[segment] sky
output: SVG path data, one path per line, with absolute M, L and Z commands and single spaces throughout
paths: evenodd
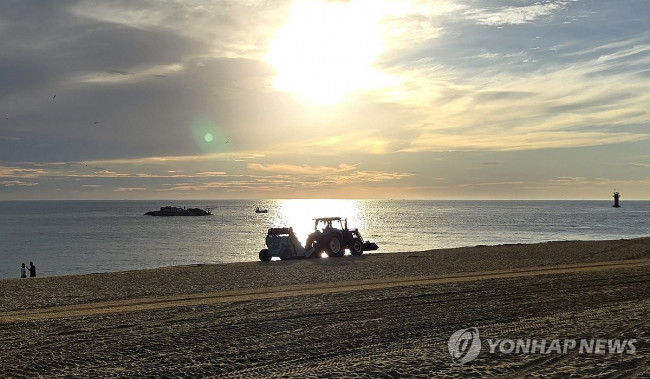
M 464 199 L 610 199 L 615 189 L 624 199 L 650 199 L 650 14 L 647 0 L 565 0 L 561 1 L 493 0 L 382 1 L 378 0 L 217 1 L 171 0 L 76 1 L 0 0 L 0 200 L 43 199 L 262 199 L 267 198 Z

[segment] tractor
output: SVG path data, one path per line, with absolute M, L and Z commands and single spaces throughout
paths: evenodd
M 324 252 L 329 257 L 342 257 L 347 249 L 354 255 L 360 255 L 365 251 L 378 249 L 377 244 L 363 239 L 358 229 L 348 229 L 347 220 L 339 217 L 314 218 L 314 232 L 310 233 L 304 247 L 293 232 L 293 228 L 270 228 L 266 237 L 266 243 L 267 249 L 262 249 L 259 253 L 259 260 L 268 262 L 273 257 L 278 257 L 283 260 L 306 258 L 321 258 Z

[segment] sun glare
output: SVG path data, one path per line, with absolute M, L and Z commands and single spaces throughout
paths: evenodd
M 380 29 L 380 15 L 373 6 L 372 2 L 332 2 L 311 0 L 297 1 L 291 8 L 289 19 L 270 44 L 267 54 L 267 61 L 276 69 L 277 75 L 274 85 L 278 90 L 295 92 L 307 101 L 323 105 L 337 103 L 343 100 L 347 94 L 359 90 L 371 89 L 382 85 L 382 75 L 372 66 L 382 50 L 382 37 Z

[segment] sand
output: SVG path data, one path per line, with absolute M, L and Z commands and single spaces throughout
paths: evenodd
M 412 253 L 370 254 L 332 259 L 187 266 L 116 273 L 0 280 L 0 377 L 46 376 L 153 377 L 420 377 L 561 376 L 650 377 L 650 238 L 610 241 L 573 241 L 523 245 L 482 246 Z M 452 361 L 447 344 L 452 332 L 475 326 L 483 339 L 636 339 L 634 354 L 590 354 L 571 351 L 566 354 L 518 354 L 490 353 L 485 341 L 477 358 L 459 367 Z

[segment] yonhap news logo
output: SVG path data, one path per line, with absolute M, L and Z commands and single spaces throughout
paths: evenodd
M 489 349 L 489 354 L 559 354 L 566 354 L 576 352 L 580 354 L 635 354 L 637 339 L 605 339 L 601 338 L 589 339 L 549 339 L 531 338 L 509 339 L 484 339 L 485 344 Z M 455 331 L 450 337 L 448 343 L 448 349 L 454 364 L 460 366 L 474 360 L 481 353 L 482 345 L 478 329 L 474 327 Z
M 453 361 L 457 365 L 462 365 L 475 359 L 479 354 L 481 350 L 481 343 L 478 329 L 474 327 L 466 329 L 458 330 L 452 334 L 448 342 L 448 349 Z

